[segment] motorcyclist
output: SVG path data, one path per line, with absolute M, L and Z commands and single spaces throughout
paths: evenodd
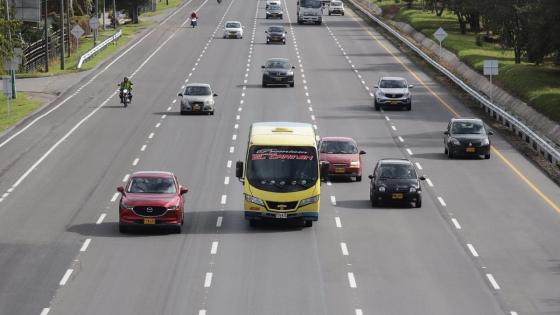
M 191 26 L 194 28 L 195 27 L 197 22 L 196 21 L 198 20 L 198 16 L 196 12 L 194 11 L 193 11 L 190 16 L 191 22 Z
M 120 99 L 122 104 L 123 102 L 123 96 L 124 98 L 123 91 L 125 89 L 127 89 L 130 96 L 130 100 L 132 97 L 132 87 L 133 83 L 127 78 L 129 77 L 124 77 L 123 81 L 119 84 L 120 88 Z

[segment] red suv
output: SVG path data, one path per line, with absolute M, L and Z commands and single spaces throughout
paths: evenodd
M 179 184 L 175 175 L 169 172 L 151 172 L 145 171 L 134 173 L 130 178 L 125 187 L 117 187 L 117 191 L 122 194 L 119 205 L 119 231 L 123 233 L 127 232 L 129 227 L 134 226 L 146 226 L 163 225 L 172 227 L 175 233 L 180 233 L 183 224 L 184 216 L 183 195 L 189 190 Z
M 320 157 L 320 161 L 325 161 L 329 162 L 329 166 L 328 177 L 355 177 L 356 181 L 361 181 L 362 177 L 362 166 L 361 155 L 365 154 L 365 151 L 359 151 L 356 141 L 354 139 L 345 137 L 325 137 L 321 139 L 319 147 Z

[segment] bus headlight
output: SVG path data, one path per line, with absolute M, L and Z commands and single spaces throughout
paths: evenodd
M 254 204 L 259 205 L 264 207 L 265 205 L 263 200 L 259 198 L 246 194 L 245 195 L 245 200 Z
M 301 200 L 299 206 L 300 207 L 301 207 L 318 202 L 320 197 L 320 195 L 316 195 L 316 196 Z

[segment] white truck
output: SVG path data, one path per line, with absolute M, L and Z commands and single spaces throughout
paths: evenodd
M 322 24 L 322 4 L 321 0 L 298 0 L 297 5 L 297 18 L 298 24 L 302 24 L 306 22 L 312 22 L 316 24 Z

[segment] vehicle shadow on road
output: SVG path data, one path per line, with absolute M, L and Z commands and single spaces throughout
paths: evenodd
M 386 203 L 373 207 L 371 205 L 369 199 L 362 199 L 358 200 L 338 200 L 335 207 L 340 208 L 363 210 L 413 210 L 417 208 L 414 208 L 409 204 L 401 203 Z
M 159 115 L 176 116 L 181 116 L 180 112 L 176 111 L 166 111 L 164 112 L 154 112 L 151 114 L 155 115 Z M 187 116 L 189 115 L 185 115 L 183 116 Z

